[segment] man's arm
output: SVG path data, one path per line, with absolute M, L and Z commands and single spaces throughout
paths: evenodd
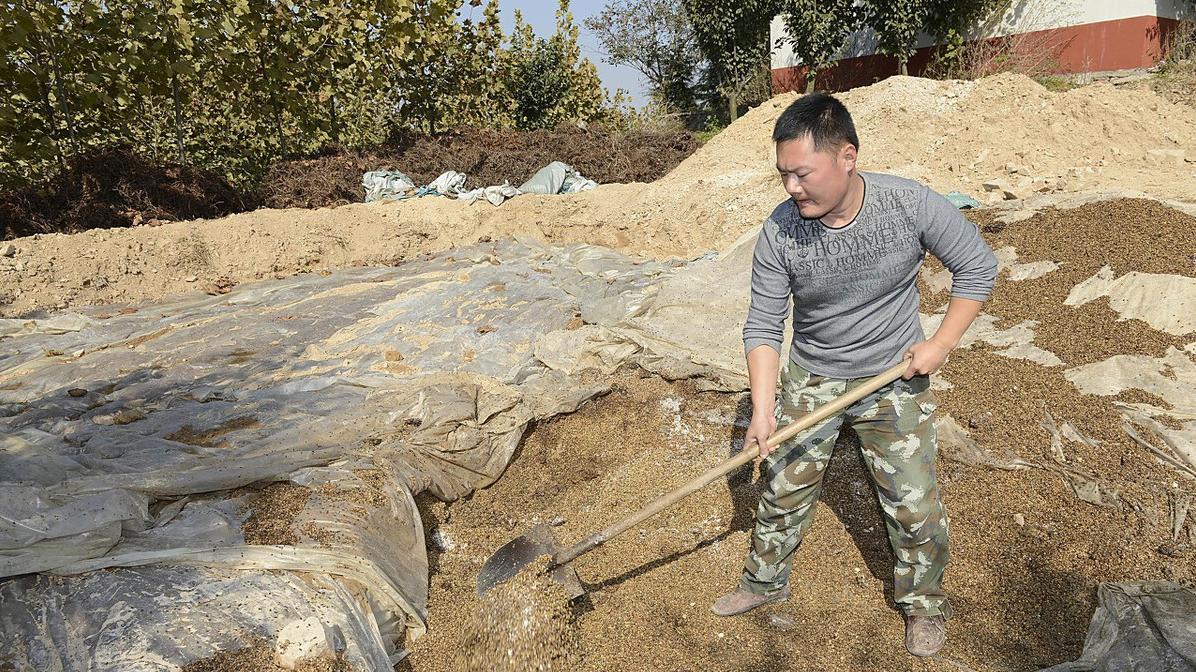
M 759 444 L 762 458 L 768 455 L 767 439 L 776 429 L 774 407 L 785 321 L 789 312 L 791 289 L 788 271 L 773 244 L 768 231 L 771 222 L 766 222 L 757 240 L 753 257 L 750 304 L 743 332 L 753 407 L 752 418 L 745 436 L 745 449 L 749 449 L 753 442 Z
M 940 368 L 978 314 L 993 289 L 997 271 L 997 261 L 991 249 L 980 234 L 978 228 L 964 217 L 953 204 L 939 194 L 928 189 L 920 216 L 923 227 L 921 234 L 922 244 L 944 264 L 952 274 L 951 297 L 946 314 L 938 330 L 927 340 L 914 344 L 905 354 L 911 361 L 903 377 L 908 379 L 915 375 L 932 373 Z
M 902 377 L 908 379 L 915 375 L 928 374 L 937 371 L 946 361 L 949 354 L 959 343 L 962 337 L 982 308 L 984 302 L 960 297 L 951 297 L 945 317 L 940 326 L 928 340 L 916 343 L 906 352 L 911 362 Z
M 776 391 L 780 362 L 779 352 L 763 344 L 753 349 L 747 356 L 749 378 L 753 411 L 752 418 L 745 436 L 744 448 L 748 449 L 753 442 L 759 443 L 761 453 L 760 460 L 767 456 L 769 449 L 766 443 L 767 438 L 775 432 L 777 423 L 774 412 Z

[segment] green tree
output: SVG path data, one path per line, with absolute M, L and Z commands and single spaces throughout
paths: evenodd
M 545 128 L 555 124 L 554 112 L 559 106 L 569 87 L 567 74 L 562 66 L 563 55 L 557 43 L 535 35 L 531 26 L 523 20 L 522 13 L 516 10 L 514 17 L 515 21 L 510 40 L 510 45 L 505 54 L 506 84 L 515 104 L 513 114 L 515 126 L 522 129 Z
M 691 113 L 696 105 L 693 82 L 703 61 L 693 28 L 679 0 L 611 0 L 600 14 L 585 19 L 585 26 L 594 33 L 606 54 L 606 61 L 612 64 L 629 66 L 642 74 L 648 82 L 651 97 L 667 111 Z
M 261 177 L 270 163 L 282 157 L 310 154 L 330 142 L 351 147 L 375 144 L 397 130 L 437 131 L 456 126 L 510 127 L 520 112 L 522 126 L 550 126 L 565 120 L 595 120 L 607 114 L 608 104 L 594 65 L 580 56 L 577 26 L 563 1 L 553 36 L 538 39 L 524 23 L 505 49 L 497 2 L 488 3 L 479 21 L 458 18 L 464 0 L 108 0 L 10 0 L 0 4 L 0 186 L 11 187 L 46 178 L 72 155 L 105 145 L 125 145 L 153 159 L 169 159 L 218 171 L 243 186 Z
M 514 102 L 508 87 L 504 84 L 501 52 L 504 39 L 500 18 L 499 2 L 492 0 L 484 8 L 482 19 L 476 23 L 468 17 L 458 25 L 453 56 L 447 64 L 445 78 L 448 85 L 438 101 L 439 117 L 446 128 L 465 127 L 507 128 L 515 123 L 511 112 Z
M 781 9 L 787 36 L 784 40 L 791 44 L 796 55 L 807 68 L 807 92 L 813 91 L 818 72 L 825 69 L 833 63 L 849 36 L 861 26 L 863 14 L 855 0 L 787 0 Z
M 517 129 L 550 128 L 564 121 L 598 121 L 606 114 L 607 98 L 596 69 L 592 62 L 581 57 L 578 42 L 579 31 L 569 10 L 569 0 L 560 0 L 555 31 L 549 38 L 538 37 L 517 9 L 509 47 L 504 53 L 504 80 L 514 104 L 514 122 Z
M 778 12 L 780 6 L 778 0 L 684 0 L 684 7 L 695 32 L 698 45 L 709 62 L 717 89 L 727 102 L 728 117 L 732 121 L 737 118 L 742 95 L 752 83 L 759 70 L 766 67 L 770 52 L 769 27 L 770 21 Z
M 930 16 L 933 0 L 865 0 L 868 24 L 874 29 L 878 42 L 878 52 L 897 58 L 900 75 L 908 75 L 908 60 L 913 53 L 919 31 L 926 25 Z
M 570 0 L 560 0 L 556 16 L 555 32 L 549 42 L 555 42 L 561 57 L 561 66 L 566 73 L 568 87 L 556 114 L 556 121 L 599 121 L 606 115 L 607 97 L 595 64 L 582 56 L 579 44 L 579 26 L 575 23 L 570 8 Z
M 19 172 L 47 170 L 47 163 L 61 164 L 72 147 L 66 146 L 61 131 L 62 107 L 56 104 L 54 74 L 48 59 L 50 47 L 46 38 L 50 34 L 59 34 L 64 21 L 62 8 L 54 4 L 0 3 L 0 80 L 5 83 L 0 109 L 0 162 Z
M 953 38 L 960 39 L 979 22 L 998 10 L 1002 10 L 1009 5 L 1009 0 L 863 0 L 861 7 L 867 24 L 875 31 L 878 41 L 878 52 L 896 57 L 900 74 L 908 76 L 908 62 L 915 50 L 919 33 L 925 33 L 938 40 Z

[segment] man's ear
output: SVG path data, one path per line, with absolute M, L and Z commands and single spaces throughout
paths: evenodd
M 854 168 L 857 158 L 857 148 L 851 143 L 844 143 L 839 152 L 840 161 L 845 163 L 845 168 L 849 171 Z

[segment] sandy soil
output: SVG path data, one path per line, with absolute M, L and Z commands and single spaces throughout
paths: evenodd
M 220 291 L 218 287 L 254 279 L 350 266 L 387 264 L 491 237 L 529 235 L 556 242 L 589 242 L 653 257 L 692 256 L 724 246 L 761 221 L 784 196 L 775 177 L 769 135 L 773 122 L 794 94 L 783 94 L 755 108 L 658 181 L 650 184 L 604 185 L 594 191 L 568 197 L 524 196 L 496 208 L 484 204 L 466 205 L 440 198 L 312 210 L 261 210 L 216 220 L 171 223 L 160 226 L 35 236 L 0 245 L 10 256 L 0 256 L 0 315 L 26 315 L 37 310 L 148 299 L 188 291 Z M 1135 189 L 1156 196 L 1196 202 L 1196 114 L 1147 90 L 1131 90 L 1100 83 L 1060 93 L 1050 92 L 1028 78 L 1004 74 L 977 81 L 938 81 L 898 77 L 842 94 L 860 127 L 862 167 L 921 179 L 942 192 L 959 190 L 985 200 L 1042 193 Z

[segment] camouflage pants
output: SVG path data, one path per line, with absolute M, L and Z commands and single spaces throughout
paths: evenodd
M 927 376 L 918 376 L 908 381 L 900 379 L 779 446 L 762 464 L 766 486 L 758 505 L 756 526 L 740 585 L 751 592 L 762 593 L 780 589 L 787 583 L 795 551 L 812 522 L 814 509 L 839 431 L 845 419 L 860 437 L 863 458 L 875 484 L 895 558 L 894 589 L 896 603 L 907 613 L 950 616 L 950 609 L 941 587 L 948 556 L 948 519 L 939 497 L 934 463 L 937 451 L 936 436 L 931 417 L 936 404 Z M 842 380 L 813 375 L 791 361 L 782 373 L 776 411 L 779 428 L 864 383 L 867 378 Z

